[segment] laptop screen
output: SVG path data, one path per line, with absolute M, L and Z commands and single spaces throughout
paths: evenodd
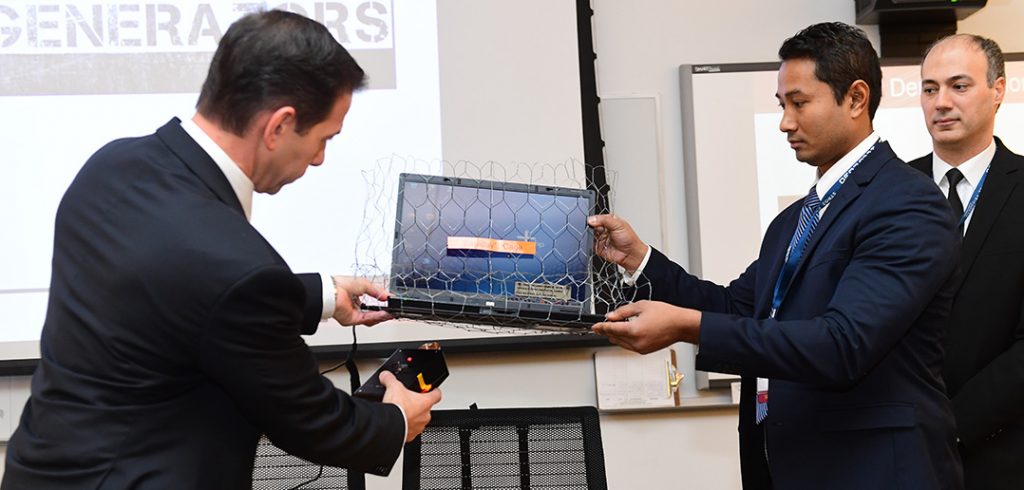
M 402 296 L 468 304 L 505 306 L 509 303 L 567 306 L 589 308 L 592 235 L 585 220 L 594 210 L 594 192 L 586 190 L 408 174 L 402 174 L 399 189 L 395 243 L 390 288 Z

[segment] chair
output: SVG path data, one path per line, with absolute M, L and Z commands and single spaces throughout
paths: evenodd
M 513 489 L 606 490 L 607 486 L 598 414 L 594 407 L 574 407 L 570 408 L 484 409 L 433 411 L 431 421 L 422 435 L 404 448 L 403 490 L 490 489 Z
M 253 476 L 253 490 L 317 489 L 320 490 L 345 490 L 350 488 L 348 481 L 348 473 L 346 469 L 315 464 L 287 453 L 273 445 L 265 435 L 260 438 L 256 453 Z

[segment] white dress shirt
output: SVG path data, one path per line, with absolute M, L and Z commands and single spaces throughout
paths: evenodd
M 865 153 L 881 139 L 873 131 L 868 137 L 863 140 L 849 152 L 840 159 L 822 175 L 819 176 L 815 187 L 819 199 L 824 199 L 826 194 L 829 190 L 854 164 L 858 162 Z M 823 216 L 828 207 L 828 204 L 820 209 L 818 215 L 819 219 Z
M 996 151 L 995 139 L 981 152 L 957 166 L 964 177 L 956 186 L 956 191 L 965 210 L 979 182 L 992 161 Z M 948 196 L 949 184 L 946 173 L 954 167 L 941 159 L 938 155 L 933 152 L 932 167 L 933 178 L 943 194 Z M 971 220 L 972 215 L 968 215 L 964 223 L 963 230 L 965 234 Z

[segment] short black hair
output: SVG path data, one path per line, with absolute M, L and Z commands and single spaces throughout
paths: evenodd
M 197 112 L 234 134 L 242 135 L 259 112 L 290 105 L 296 109 L 296 131 L 302 133 L 326 119 L 338 97 L 358 90 L 365 85 L 366 75 L 349 53 L 336 41 L 325 26 L 301 15 L 279 10 L 270 10 L 246 15 L 231 25 L 218 45 L 197 103 Z
M 872 121 L 880 102 L 882 93 L 882 75 L 878 56 L 863 31 L 853 26 L 838 22 L 831 22 L 811 25 L 785 41 L 779 49 L 778 56 L 783 61 L 795 59 L 808 59 L 815 62 L 815 77 L 830 86 L 837 104 L 841 104 L 852 84 L 858 80 L 862 80 L 869 86 L 869 117 Z

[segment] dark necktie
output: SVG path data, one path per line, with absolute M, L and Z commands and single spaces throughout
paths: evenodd
M 954 214 L 959 223 L 964 211 L 962 202 L 956 189 L 957 185 L 963 180 L 964 176 L 957 168 L 952 168 L 946 173 L 946 177 L 949 184 L 948 197 L 947 195 L 948 201 L 953 210 Z M 963 230 L 962 224 L 959 228 L 962 234 Z

